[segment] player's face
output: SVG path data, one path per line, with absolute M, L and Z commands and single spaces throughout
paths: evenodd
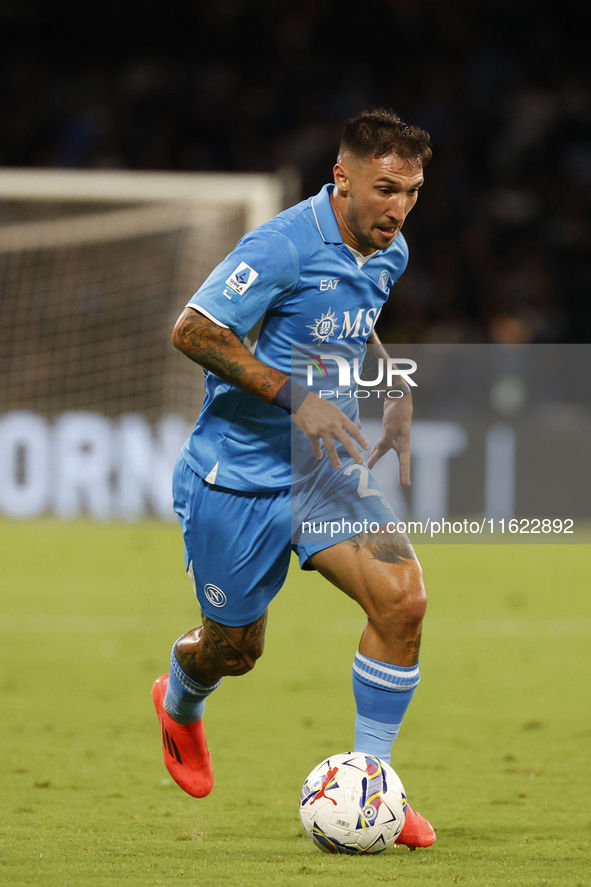
M 366 255 L 375 250 L 384 249 L 390 245 L 401 229 L 406 217 L 417 201 L 419 190 L 423 182 L 423 171 L 421 162 L 407 161 L 394 154 L 363 161 L 349 157 L 343 158 L 334 166 L 335 188 L 333 205 L 344 242 Z

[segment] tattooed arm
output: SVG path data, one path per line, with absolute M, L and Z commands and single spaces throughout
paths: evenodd
M 219 326 L 196 309 L 186 307 L 175 324 L 172 336 L 172 343 L 189 358 L 228 382 L 268 403 L 272 403 L 278 392 L 288 380 L 288 375 L 258 360 L 231 330 Z M 363 460 L 352 438 L 367 450 L 368 445 L 358 427 L 348 419 L 338 407 L 310 392 L 292 417 L 293 421 L 309 437 L 315 457 L 322 458 L 320 439 L 334 468 L 342 467 L 333 441 L 339 440 L 350 455 L 360 464 Z
M 255 358 L 235 334 L 229 329 L 221 327 L 195 309 L 185 308 L 175 324 L 172 335 L 172 344 L 189 358 L 226 381 L 270 403 L 288 379 L 287 374 L 268 366 Z

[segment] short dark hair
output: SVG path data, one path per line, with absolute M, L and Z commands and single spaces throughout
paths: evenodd
M 362 112 L 346 122 L 341 139 L 339 153 L 349 152 L 361 159 L 379 157 L 394 153 L 406 161 L 420 160 L 424 168 L 430 160 L 432 156 L 430 136 L 427 132 L 415 126 L 409 126 L 397 115 L 389 109 L 380 108 Z

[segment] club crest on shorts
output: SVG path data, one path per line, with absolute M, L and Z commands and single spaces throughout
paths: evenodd
M 204 586 L 204 592 L 207 599 L 214 607 L 221 608 L 225 606 L 227 602 L 227 595 L 218 587 L 209 583 Z
M 229 286 L 241 296 L 246 291 L 259 275 L 259 273 L 246 263 L 242 261 L 230 276 L 225 282 Z

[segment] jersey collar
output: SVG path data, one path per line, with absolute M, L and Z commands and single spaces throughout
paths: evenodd
M 334 188 L 334 184 L 326 184 L 318 194 L 311 198 L 311 204 L 317 227 L 322 238 L 325 243 L 339 244 L 343 243 L 342 237 L 335 217 L 330 198 L 332 192 Z

